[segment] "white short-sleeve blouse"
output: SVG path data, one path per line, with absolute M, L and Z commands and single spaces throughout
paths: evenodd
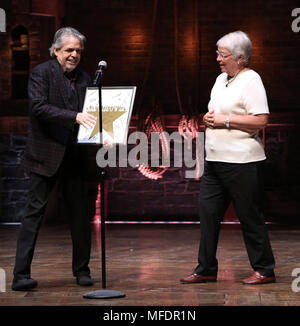
M 208 106 L 209 111 L 214 110 L 215 114 L 236 115 L 246 115 L 250 114 L 254 115 L 265 114 L 269 114 L 267 98 L 265 89 L 259 74 L 252 70 L 247 70 L 239 75 L 226 86 L 228 82 L 226 73 L 223 73 L 218 76 L 211 92 L 211 97 Z M 214 129 L 206 128 L 205 148 L 207 161 L 215 161 L 233 163 L 245 163 L 259 161 L 266 159 L 264 149 L 261 140 L 258 135 L 258 133 L 252 134 L 235 129 L 227 129 L 224 125 L 224 128 L 218 128 Z

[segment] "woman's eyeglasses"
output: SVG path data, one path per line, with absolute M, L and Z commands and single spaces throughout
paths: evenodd
M 223 59 L 224 59 L 232 55 L 233 54 L 227 54 L 227 55 L 221 52 L 220 53 L 217 49 L 216 53 L 218 57 L 219 56 Z

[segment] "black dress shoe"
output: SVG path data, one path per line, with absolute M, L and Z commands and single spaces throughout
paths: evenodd
M 79 284 L 81 286 L 92 286 L 94 283 L 90 275 L 79 275 L 78 277 L 77 275 L 76 281 L 77 279 L 77 284 Z
M 12 290 L 17 291 L 24 291 L 29 290 L 35 288 L 38 284 L 38 282 L 37 281 L 30 278 L 24 278 L 20 279 L 14 279 L 12 285 Z

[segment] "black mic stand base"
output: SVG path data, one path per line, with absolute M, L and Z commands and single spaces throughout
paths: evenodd
M 120 298 L 125 297 L 125 294 L 123 292 L 112 290 L 97 290 L 84 294 L 83 296 L 84 298 L 93 299 L 105 299 L 116 298 Z

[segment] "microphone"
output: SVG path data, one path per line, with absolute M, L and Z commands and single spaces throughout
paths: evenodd
M 99 82 L 103 75 L 103 71 L 107 68 L 107 65 L 106 61 L 100 61 L 98 64 L 98 66 L 95 74 L 95 78 L 93 82 L 93 86 L 98 86 Z

